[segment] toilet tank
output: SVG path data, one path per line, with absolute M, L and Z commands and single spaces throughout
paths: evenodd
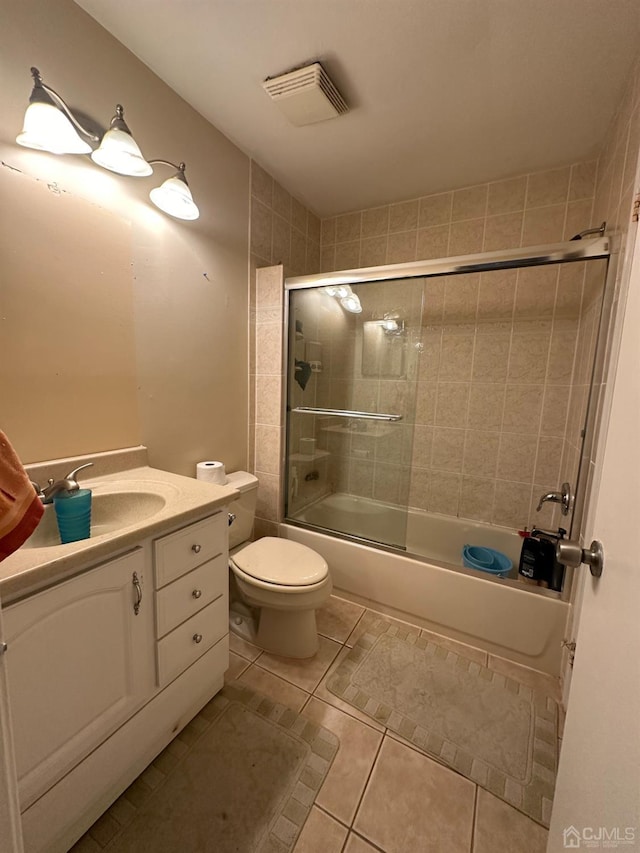
M 256 507 L 258 480 L 255 476 L 247 472 L 239 471 L 227 475 L 227 484 L 238 490 L 241 494 L 240 498 L 229 505 L 229 512 L 235 514 L 236 518 L 229 528 L 229 550 L 250 539 L 253 527 Z

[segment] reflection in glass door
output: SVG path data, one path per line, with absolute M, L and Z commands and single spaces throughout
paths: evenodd
M 286 514 L 289 518 L 381 544 L 405 548 L 416 401 L 417 373 L 422 315 L 422 279 L 408 279 L 332 288 L 323 287 L 290 291 L 289 332 Z

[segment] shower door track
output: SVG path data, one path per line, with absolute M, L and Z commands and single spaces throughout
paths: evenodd
M 381 281 L 417 277 L 430 277 L 574 262 L 609 257 L 612 252 L 608 236 L 597 239 L 574 241 L 467 255 L 405 263 L 292 277 L 285 280 L 285 291 L 318 287 L 359 284 Z

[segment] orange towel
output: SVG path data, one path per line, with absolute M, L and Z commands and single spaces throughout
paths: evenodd
M 44 512 L 44 508 L 32 485 L 24 468 L 5 434 L 0 430 L 0 562 L 16 550 L 26 541 L 36 528 Z

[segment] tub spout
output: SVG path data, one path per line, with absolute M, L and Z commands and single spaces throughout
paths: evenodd
M 562 491 L 550 492 L 541 497 L 537 506 L 536 511 L 540 511 L 545 502 L 553 502 L 561 504 L 561 511 L 563 515 L 568 515 L 571 508 L 572 500 L 571 488 L 569 482 L 562 483 Z

